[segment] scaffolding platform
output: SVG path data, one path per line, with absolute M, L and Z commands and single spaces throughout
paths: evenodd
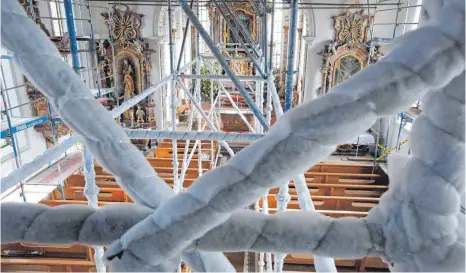
M 48 116 L 42 116 L 38 117 L 11 117 L 11 123 L 12 127 L 10 133 L 8 123 L 6 120 L 1 123 L 1 138 L 3 139 L 8 137 L 8 135 L 14 134 L 37 125 L 44 123 L 48 120 Z
M 80 150 L 67 155 L 55 163 L 46 168 L 30 179 L 24 184 L 24 190 L 27 202 L 30 203 L 37 203 L 48 196 L 57 186 L 61 182 L 59 181 L 65 179 L 80 169 L 82 165 L 82 159 Z M 19 184 L 3 194 L 1 197 L 1 202 L 23 202 L 23 201 Z M 58 163 L 60 166 L 61 174 L 57 168 Z
M 101 96 L 112 93 L 114 92 L 114 88 L 100 88 Z M 99 90 L 97 89 L 92 89 L 90 90 L 91 92 L 94 96 L 98 96 L 99 94 Z

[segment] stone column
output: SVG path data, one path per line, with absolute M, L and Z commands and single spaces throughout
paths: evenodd
M 306 87 L 305 82 L 306 78 L 305 77 L 307 69 L 307 62 L 306 64 L 308 53 L 308 44 L 306 43 L 304 43 L 304 47 L 303 51 L 304 55 L 302 61 L 302 68 L 300 68 L 299 75 L 299 80 L 298 91 L 301 97 L 300 96 L 299 102 L 300 104 L 304 102 L 305 93 L 305 89 Z
M 171 128 L 171 117 L 170 100 L 171 90 L 170 84 L 168 84 L 163 87 L 162 98 L 162 102 L 161 107 L 162 105 L 164 121 L 162 129 L 167 130 Z M 170 61 L 168 40 L 164 39 L 159 44 L 161 51 L 160 50 L 161 67 L 162 71 L 161 76 L 162 74 L 162 79 L 166 77 L 170 74 L 170 67 L 169 63 Z
M 293 96 L 293 107 L 294 107 L 299 104 L 302 100 L 302 91 L 300 90 L 301 84 L 300 86 L 300 82 L 302 75 L 301 67 L 302 57 L 302 27 L 301 27 L 297 29 L 298 34 L 297 37 L 296 59 L 296 66 L 295 70 L 297 71 L 296 80 L 294 84 L 293 91 L 295 93 Z M 302 18 L 300 24 L 302 25 Z M 296 100 L 296 104 L 294 103 Z
M 162 70 L 161 62 L 162 64 L 163 59 L 161 59 L 161 43 L 162 37 L 156 36 L 149 38 L 144 38 L 149 44 L 149 48 L 155 51 L 155 53 L 151 55 L 151 65 L 152 67 L 150 73 L 150 80 L 151 84 L 155 84 L 161 80 Z M 155 92 L 151 97 L 155 106 L 155 117 L 156 121 L 157 129 L 161 130 L 164 126 L 163 100 L 163 87 L 159 91 Z

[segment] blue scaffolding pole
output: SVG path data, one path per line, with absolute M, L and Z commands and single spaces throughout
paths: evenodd
M 2 85 L 2 87 L 1 94 L 5 110 L 5 114 L 7 119 L 8 126 L 11 137 L 11 141 L 14 155 L 15 163 L 15 165 L 17 169 L 21 167 L 21 163 L 19 157 L 19 153 L 17 145 L 15 136 L 13 132 L 13 129 L 10 115 L 8 112 L 8 106 L 4 92 L 3 87 Z M 24 185 L 23 181 L 20 181 L 21 194 L 24 202 L 26 202 L 26 199 L 24 191 Z
M 289 39 L 288 44 L 287 67 L 285 82 L 285 111 L 291 110 L 292 106 L 293 96 L 294 74 L 295 53 L 296 41 L 297 28 L 298 14 L 298 10 L 299 0 L 291 0 L 290 19 L 290 23 L 288 39 Z
M 85 194 L 88 200 L 89 205 L 93 207 L 97 207 L 97 196 L 100 189 L 95 182 L 94 159 L 92 155 L 85 147 L 83 147 L 82 154 L 83 171 L 85 178 Z M 74 19 L 73 13 L 73 9 L 71 0 L 64 0 L 65 16 L 67 25 L 70 44 L 70 53 L 71 53 L 73 69 L 78 73 L 80 69 L 79 53 Z M 94 247 L 95 253 L 94 257 L 95 257 L 96 268 L 97 272 L 106 272 L 106 268 L 102 261 L 103 253 L 103 247 Z M 53 125 L 53 119 L 52 122 Z

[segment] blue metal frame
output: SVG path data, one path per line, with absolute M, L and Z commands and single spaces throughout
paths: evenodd
M 97 70 L 99 69 L 98 67 L 96 49 L 96 45 L 95 41 L 94 32 L 92 21 L 92 13 L 89 4 L 89 2 L 87 2 L 86 8 L 88 9 L 89 15 L 89 19 L 91 35 L 92 50 L 92 54 L 94 54 L 96 59 L 96 68 Z M 97 77 L 97 82 L 98 96 L 101 97 L 102 95 L 101 85 L 100 76 L 100 72 L 98 71 L 96 71 L 98 76 Z
M 80 64 L 79 57 L 77 39 L 73 13 L 73 9 L 71 0 L 64 0 L 64 4 L 65 14 L 68 32 L 70 45 L 70 53 L 71 53 L 73 69 L 77 72 L 80 68 Z
M 275 8 L 275 0 L 272 0 L 272 4 L 271 21 L 271 27 L 270 46 L 270 50 L 269 64 L 269 72 L 272 73 L 273 71 L 273 42 L 274 26 Z
M 294 66 L 295 58 L 296 36 L 297 30 L 298 12 L 298 8 L 299 0 L 291 0 L 290 20 L 289 35 L 287 62 L 287 67 L 285 83 L 285 111 L 289 111 L 292 107 L 293 93 L 292 95 L 294 80 Z
M 4 139 L 8 137 L 8 135 L 12 135 L 37 125 L 42 124 L 48 121 L 48 116 L 45 116 L 37 117 L 26 122 L 15 126 L 12 126 L 11 121 L 11 119 L 9 115 L 5 115 L 7 116 L 8 127 L 10 128 L 6 128 L 1 131 L 1 139 Z M 15 153 L 17 153 L 14 142 L 12 143 L 14 150 Z

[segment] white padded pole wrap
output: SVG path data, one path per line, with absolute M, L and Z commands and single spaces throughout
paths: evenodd
M 193 240 L 200 237 L 214 227 L 226 221 L 233 212 L 253 202 L 270 188 L 279 186 L 327 156 L 333 151 L 338 143 L 342 143 L 357 136 L 378 118 L 385 115 L 403 111 L 429 90 L 442 88 L 454 78 L 464 71 L 464 1 L 450 1 L 442 9 L 439 24 L 422 28 L 410 33 L 404 38 L 405 44 L 377 63 L 360 72 L 340 85 L 323 97 L 294 109 L 281 117 L 265 137 L 255 142 L 243 150 L 223 166 L 215 169 L 200 178 L 185 192 L 174 197 L 147 218 L 131 229 L 109 248 L 107 258 L 122 252 L 132 255 L 149 264 L 156 265 L 178 253 L 190 245 Z
M 116 180 L 132 199 L 139 203 L 154 209 L 174 195 L 172 189 L 162 180 L 135 146 L 131 144 L 124 131 L 117 125 L 112 116 L 94 97 L 76 73 L 63 61 L 57 49 L 49 39 L 27 16 L 23 9 L 16 0 L 6 0 L 1 2 L 2 38 L 2 45 L 13 53 L 13 59 L 35 86 L 39 88 L 49 99 L 54 108 L 61 116 L 67 125 L 76 133 L 82 136 L 86 145 L 101 165 L 115 175 Z M 197 270 L 230 271 L 234 269 L 224 255 L 213 253 L 201 257 L 197 255 L 186 254 L 182 258 L 195 268 L 196 264 L 205 264 Z M 152 267 L 134 267 L 138 264 L 127 263 L 119 265 L 121 271 L 147 271 L 160 270 L 169 271 L 176 258 L 167 260 L 167 266 L 163 265 Z M 133 268 L 125 268 L 126 264 Z M 207 260 L 205 256 L 212 257 Z
M 24 14 L 15 0 L 2 1 L 3 44 L 22 55 L 20 65 L 24 70 L 36 72 L 34 82 L 48 91 L 57 110 L 62 110 L 67 124 L 87 138 L 86 142 L 100 163 L 107 162 L 124 188 L 141 200 L 140 204 L 119 206 L 113 221 L 109 218 L 111 207 L 97 210 L 80 206 L 48 207 L 26 204 L 2 204 L 2 240 L 49 241 L 65 243 L 101 234 L 102 239 L 106 234 L 83 228 L 103 218 L 106 224 L 120 219 L 125 228 L 120 228 L 106 254 L 113 269 L 131 271 L 167 270 L 176 262 L 181 252 L 190 253 L 197 248 L 208 250 L 280 252 L 288 253 L 311 252 L 318 255 L 346 258 L 380 255 L 396 271 L 464 271 L 464 237 L 459 235 L 464 225 L 460 210 L 460 194 L 464 189 L 464 0 L 445 0 L 431 25 L 412 32 L 402 39 L 405 43 L 381 61 L 356 74 L 323 97 L 294 109 L 283 116 L 265 136 L 243 150 L 224 165 L 202 176 L 187 191 L 173 197 L 173 193 L 156 175 L 143 159 L 130 153 L 125 135 L 104 117 L 103 130 L 91 121 L 85 111 L 79 118 L 65 108 L 92 111 L 96 107 L 74 87 L 79 83 L 70 80 L 74 72 L 68 68 L 58 69 L 54 75 L 49 75 L 36 67 L 61 65 L 54 54 L 37 63 L 32 59 L 42 57 L 32 55 L 36 47 L 42 48 L 40 53 L 51 51 L 40 47 L 46 41 L 33 41 L 23 46 L 16 45 L 36 34 L 37 30 L 11 28 L 4 24 L 21 25 Z M 399 159 L 407 164 L 390 172 L 391 187 L 367 218 L 357 219 L 353 217 L 334 219 L 310 212 L 286 212 L 271 216 L 241 209 L 265 194 L 269 188 L 280 186 L 330 154 L 338 144 L 355 137 L 381 116 L 402 111 L 431 90 L 437 90 L 427 97 L 425 114 L 416 120 L 412 133 L 412 157 Z M 59 221 L 63 235 L 51 237 L 51 233 L 40 231 Z M 121 158 L 128 158 L 134 156 L 134 164 L 118 165 Z M 98 235 L 88 240 L 93 245 L 100 239 Z M 17 11 L 12 16 L 4 10 Z

